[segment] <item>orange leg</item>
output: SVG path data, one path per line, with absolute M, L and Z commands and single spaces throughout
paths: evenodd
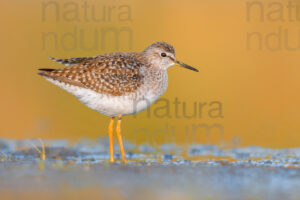
M 113 131 L 114 117 L 112 117 L 112 118 L 109 125 L 108 130 L 109 134 L 110 150 L 110 162 L 114 162 L 114 158 L 113 145 Z
M 125 157 L 125 153 L 122 140 L 121 129 L 121 123 L 122 115 L 120 115 L 119 114 L 118 119 L 116 130 L 117 136 L 120 146 L 122 158 L 123 163 L 127 163 L 127 161 Z

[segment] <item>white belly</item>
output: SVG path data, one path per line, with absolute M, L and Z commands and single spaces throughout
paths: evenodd
M 45 78 L 49 81 L 76 96 L 81 102 L 90 108 L 104 115 L 112 117 L 120 114 L 124 115 L 128 115 L 137 113 L 142 111 L 146 109 L 158 99 L 164 92 L 166 88 L 165 88 L 160 92 L 155 92 L 151 90 L 140 91 L 136 91 L 141 95 L 132 94 L 124 96 L 114 96 L 105 94 L 101 94 L 89 89 L 83 88 L 54 80 L 49 78 Z

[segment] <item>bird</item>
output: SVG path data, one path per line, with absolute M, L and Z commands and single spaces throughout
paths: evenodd
M 120 146 L 122 162 L 127 163 L 126 155 L 123 145 L 121 130 L 121 122 L 123 116 L 135 114 L 140 112 L 146 109 L 154 103 L 166 90 L 168 86 L 168 75 L 167 71 L 171 66 L 176 65 L 197 72 L 199 70 L 176 59 L 174 47 L 166 42 L 155 42 L 140 52 L 117 52 L 104 54 L 92 57 L 83 57 L 64 59 L 60 59 L 49 57 L 52 61 L 57 62 L 65 66 L 57 69 L 49 68 L 40 68 L 38 74 L 55 85 L 72 94 L 88 107 L 102 114 L 111 118 L 108 127 L 108 131 L 110 150 L 110 162 L 115 162 L 113 146 L 114 126 L 115 117 L 117 118 L 116 131 L 117 138 Z

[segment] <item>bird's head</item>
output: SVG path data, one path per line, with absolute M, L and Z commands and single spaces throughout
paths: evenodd
M 155 66 L 159 67 L 164 70 L 168 70 L 167 69 L 175 64 L 188 69 L 198 72 L 198 70 L 177 60 L 175 55 L 175 51 L 172 45 L 169 44 L 165 42 L 155 42 L 146 48 L 143 52 L 143 53 L 150 62 Z

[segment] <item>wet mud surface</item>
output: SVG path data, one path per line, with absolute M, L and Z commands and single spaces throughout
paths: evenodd
M 286 149 L 272 149 L 257 147 L 231 148 L 221 148 L 211 145 L 192 145 L 188 147 L 180 147 L 173 144 L 166 144 L 155 149 L 147 145 L 136 146 L 126 143 L 128 163 L 124 165 L 119 159 L 120 155 L 116 154 L 117 161 L 112 164 L 108 162 L 109 155 L 107 151 L 108 145 L 105 139 L 94 142 L 86 140 L 71 144 L 65 140 L 53 140 L 45 141 L 45 160 L 41 159 L 42 148 L 38 140 L 24 140 L 20 141 L 1 139 L 0 144 L 0 185 L 1 199 L 81 199 L 85 198 L 92 199 L 98 198 L 103 199 L 250 199 L 300 199 L 300 148 Z

